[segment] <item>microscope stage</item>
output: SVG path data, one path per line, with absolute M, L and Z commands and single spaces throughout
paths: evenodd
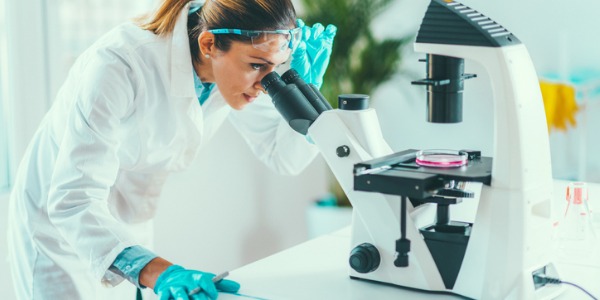
M 471 156 L 465 166 L 444 168 L 419 166 L 415 161 L 418 150 L 410 149 L 384 157 L 356 164 L 354 168 L 354 189 L 359 191 L 376 192 L 404 196 L 416 199 L 424 199 L 433 196 L 433 191 L 442 188 L 450 181 L 463 181 L 480 182 L 487 185 L 491 185 L 492 157 Z

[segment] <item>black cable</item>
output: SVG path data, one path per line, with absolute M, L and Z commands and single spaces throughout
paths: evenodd
M 539 275 L 535 274 L 534 277 L 535 282 L 536 282 L 543 285 L 550 284 L 563 284 L 570 285 L 577 288 L 586 294 L 590 297 L 595 300 L 599 300 L 589 292 L 582 287 L 574 283 L 566 281 L 563 281 L 557 278 L 547 277 L 543 275 Z

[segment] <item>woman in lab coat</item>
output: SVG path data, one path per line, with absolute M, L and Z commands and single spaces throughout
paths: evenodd
M 204 5 L 186 0 L 166 0 L 154 14 L 139 24 L 130 23 L 119 26 L 101 38 L 76 61 L 50 110 L 42 121 L 27 150 L 19 169 L 10 202 L 8 239 L 10 264 L 17 296 L 23 299 L 133 299 L 135 286 L 142 288 L 148 287 L 163 298 L 188 299 L 188 292 L 199 287 L 203 289 L 191 299 L 217 298 L 217 291 L 236 292 L 240 285 L 227 279 L 212 284 L 213 274 L 182 268 L 149 251 L 152 218 L 164 183 L 170 173 L 186 168 L 225 120 L 230 121 L 241 134 L 259 159 L 280 173 L 299 173 L 317 155 L 317 149 L 301 135 L 293 131 L 275 110 L 267 96 L 261 96 L 260 80 L 293 55 L 292 66 L 298 66 L 307 81 L 316 83 L 323 77 L 336 28 L 316 26 L 297 29 L 295 12 L 290 0 L 259 0 L 253 1 L 209 0 Z M 102 285 L 115 286 L 125 279 L 134 283 L 120 289 L 103 289 Z

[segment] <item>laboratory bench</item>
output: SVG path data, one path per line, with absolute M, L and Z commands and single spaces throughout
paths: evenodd
M 331 300 L 376 299 L 380 300 L 391 299 L 462 299 L 455 295 L 422 292 L 349 278 L 348 256 L 350 252 L 350 227 L 345 228 L 316 238 L 252 263 L 230 272 L 230 278 L 241 283 L 242 287 L 238 295 L 222 294 L 218 299 L 326 299 Z M 558 242 L 551 249 L 557 253 L 556 263 L 562 279 L 582 286 L 595 297 L 600 297 L 600 239 L 596 238 L 594 247 L 587 255 L 566 257 L 559 254 Z M 565 190 L 569 182 L 554 180 L 554 197 L 553 217 L 561 214 L 565 206 Z M 564 292 L 556 299 L 592 299 L 575 287 L 564 285 Z M 600 211 L 600 184 L 588 184 L 591 208 Z M 594 225 L 596 231 L 600 231 L 597 220 Z

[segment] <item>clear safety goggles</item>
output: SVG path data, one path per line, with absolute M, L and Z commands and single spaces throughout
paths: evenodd
M 289 48 L 293 52 L 300 43 L 302 35 L 302 28 L 298 27 L 290 30 L 252 30 L 230 29 L 213 29 L 207 31 L 216 34 L 235 34 L 249 37 L 254 48 L 267 52 L 284 51 Z

